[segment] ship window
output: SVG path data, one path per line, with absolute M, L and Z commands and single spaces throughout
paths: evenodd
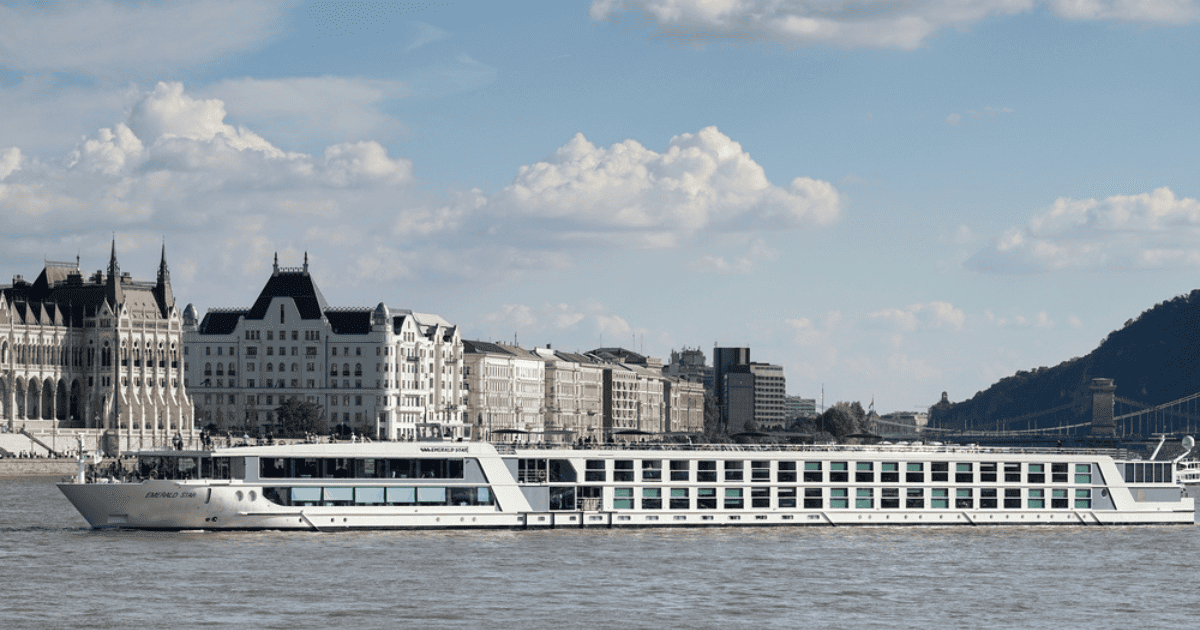
M 980 476 L 980 483 L 993 483 L 997 481 L 997 463 L 993 462 L 983 462 L 979 464 Z
M 923 463 L 908 463 L 906 467 L 906 483 L 923 483 L 924 481 Z
M 573 511 L 576 509 L 575 500 L 575 487 L 550 487 L 549 509 L 553 511 Z
M 724 494 L 723 509 L 741 509 L 744 507 L 743 488 L 726 488 Z
M 899 466 L 898 462 L 883 462 L 881 465 L 881 483 L 899 483 Z
M 421 504 L 444 504 L 446 500 L 446 488 L 442 487 L 417 487 L 417 502 Z
M 1078 484 L 1091 484 L 1091 464 L 1076 464 L 1075 469 L 1076 473 L 1074 482 Z
M 323 489 L 323 497 L 325 505 L 341 506 L 350 505 L 353 500 L 353 488 L 349 487 L 327 487 Z
M 545 483 L 547 480 L 547 460 L 543 459 L 518 459 L 518 483 Z
M 1052 489 L 1051 500 L 1051 509 L 1065 509 L 1069 508 L 1068 493 L 1067 489 Z
M 613 493 L 614 491 L 613 509 L 633 509 L 633 488 L 614 488 Z
M 770 508 L 770 487 L 755 487 L 751 489 L 751 507 L 756 508 Z
M 577 476 L 575 467 L 569 460 L 563 459 L 552 459 L 548 461 L 550 481 L 556 483 L 573 483 L 577 481 Z
M 415 488 L 411 487 L 390 487 L 386 489 L 386 501 L 388 505 L 398 505 L 407 506 L 416 504 Z
M 880 507 L 886 509 L 898 509 L 900 506 L 900 488 L 881 488 L 881 494 Z
M 1021 479 L 1021 463 L 1009 462 L 1004 464 L 1005 483 L 1020 483 Z
M 843 461 L 844 462 L 830 462 L 830 483 L 847 483 L 849 480 L 848 463 Z
M 1091 509 L 1091 491 L 1087 489 L 1077 489 L 1075 492 L 1075 509 Z
M 856 462 L 856 470 L 855 481 L 859 483 L 874 483 L 875 479 L 874 480 L 873 462 Z
M 1051 464 L 1052 483 L 1068 483 L 1068 464 L 1064 462 Z
M 657 510 L 662 508 L 662 488 L 642 488 L 642 509 L 647 510 Z
M 947 482 L 949 478 L 948 474 L 949 466 L 948 462 L 932 462 L 930 465 L 930 480 L 933 482 Z
M 848 488 L 830 488 L 830 509 L 843 509 L 848 508 Z
M 634 482 L 634 464 L 633 460 L 614 460 L 614 469 L 613 482 Z
M 642 477 L 643 481 L 648 481 L 657 482 L 662 480 L 662 460 L 642 460 Z
M 980 488 L 980 503 L 979 507 L 982 509 L 994 509 L 998 507 L 997 488 Z
M 681 509 L 685 510 L 690 509 L 690 502 L 687 488 L 672 488 L 670 492 L 670 501 L 669 505 L 670 509 Z
M 1040 484 L 1045 483 L 1045 469 L 1044 464 L 1036 463 L 1030 463 L 1027 468 L 1027 483 L 1034 484 Z
M 858 509 L 869 509 L 874 507 L 873 493 L 873 489 L 869 488 L 859 488 L 856 492 L 856 496 L 855 507 Z
M 770 481 L 770 460 L 765 461 L 751 461 L 751 481 Z
M 931 503 L 930 507 L 933 509 L 949 509 L 949 490 L 946 488 L 934 488 L 930 490 L 931 499 Z
M 823 488 L 805 488 L 804 493 L 804 500 L 803 507 L 806 509 L 822 509 Z M 795 508 L 796 493 L 794 488 L 780 488 L 778 496 L 779 507 L 784 507 Z
M 697 509 L 716 509 L 717 505 L 716 490 L 715 488 L 697 488 Z
M 1004 509 L 1019 509 L 1021 506 L 1021 490 L 1018 488 L 1010 488 L 1005 489 L 1004 500 Z
M 288 471 L 290 460 L 283 458 L 260 458 L 260 477 L 265 478 L 280 478 L 289 477 Z
M 822 466 L 821 462 L 804 462 L 804 481 L 810 483 L 818 483 L 823 482 Z
M 316 505 L 320 503 L 322 491 L 320 487 L 295 487 L 291 489 L 291 499 L 292 505 Z
M 974 509 L 973 490 L 969 488 L 961 488 L 956 490 L 956 494 L 955 507 L 961 509 Z
M 379 505 L 384 503 L 384 488 L 380 487 L 358 487 L 354 489 L 354 503 L 357 505 Z
M 796 462 L 792 461 L 778 461 L 777 481 L 783 483 L 793 483 L 797 481 L 796 470 Z
M 743 473 L 744 461 L 740 460 L 727 460 L 724 465 L 726 481 L 744 481 Z
M 605 467 L 605 460 L 586 460 L 585 481 L 590 482 L 603 482 L 607 481 Z
M 956 472 L 955 481 L 958 483 L 973 483 L 974 479 L 973 480 L 972 463 L 956 463 Z
M 906 491 L 906 501 L 905 505 L 906 509 L 922 509 L 925 507 L 924 502 L 924 488 L 908 488 Z
M 670 460 L 670 467 L 671 481 L 690 481 L 689 466 L 689 460 Z
M 698 469 L 697 478 L 697 482 L 717 482 L 716 467 L 716 460 L 700 460 L 697 464 Z

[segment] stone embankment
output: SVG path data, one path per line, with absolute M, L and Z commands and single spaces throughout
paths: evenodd
M 77 472 L 77 466 L 73 458 L 2 458 L 0 462 L 0 478 L 43 476 L 44 477 L 60 477 L 72 475 Z

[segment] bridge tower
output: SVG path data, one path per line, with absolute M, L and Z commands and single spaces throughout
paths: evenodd
M 1113 379 L 1105 378 L 1093 378 L 1090 388 L 1093 394 L 1091 437 L 1116 438 L 1116 433 L 1114 419 L 1114 411 L 1115 385 Z

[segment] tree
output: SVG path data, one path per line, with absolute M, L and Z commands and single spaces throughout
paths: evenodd
M 321 407 L 315 403 L 309 402 L 302 402 L 299 397 L 294 396 L 281 402 L 280 406 L 275 411 L 283 437 L 302 438 L 308 433 L 316 433 L 320 430 Z
M 704 420 L 704 425 L 703 430 L 706 441 L 713 442 L 720 433 L 720 416 L 715 397 L 712 393 L 706 391 L 704 398 L 704 408 L 703 412 Z

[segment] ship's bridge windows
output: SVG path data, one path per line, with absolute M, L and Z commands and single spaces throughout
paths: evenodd
M 949 478 L 949 462 L 930 462 L 930 482 L 948 482 Z
M 1027 483 L 1034 484 L 1041 484 L 1045 483 L 1045 465 L 1040 463 L 1030 463 L 1027 467 L 1027 476 L 1026 474 Z
M 783 483 L 793 483 L 797 481 L 796 468 L 796 461 L 779 461 L 777 464 L 778 468 L 777 475 L 778 482 Z
M 1027 491 L 1027 507 L 1033 509 L 1040 509 L 1045 508 L 1044 489 L 1032 489 L 1032 488 Z
M 614 460 L 613 482 L 634 482 L 634 460 Z
M 697 482 L 717 482 L 716 465 L 716 460 L 701 460 L 697 462 Z
M 585 482 L 603 482 L 607 481 L 605 464 L 605 460 L 599 459 L 594 459 L 585 461 Z
M 899 483 L 899 462 L 883 462 L 881 465 L 881 483 Z
M 856 496 L 855 505 L 856 509 L 870 509 L 874 507 L 873 488 L 858 488 L 856 491 Z
M 804 482 L 809 483 L 819 483 L 823 482 L 822 462 L 813 462 L 809 461 L 804 463 Z
M 973 489 L 969 488 L 956 488 L 955 505 L 956 509 L 973 509 L 974 507 Z
M 1068 483 L 1068 464 L 1064 462 L 1059 462 L 1057 463 L 1052 463 L 1051 466 L 1051 483 Z
M 658 482 L 662 480 L 662 460 L 642 460 L 642 480 L 646 482 Z
M 770 482 L 770 460 L 757 460 L 751 462 L 751 482 Z
M 858 483 L 875 483 L 874 466 L 874 462 L 856 462 L 856 468 L 855 481 Z
M 881 491 L 880 507 L 884 509 L 898 509 L 900 506 L 900 488 L 882 488 Z
M 930 490 L 930 507 L 933 509 L 949 509 L 949 488 L 934 488 Z
M 1021 464 L 1016 462 L 1006 462 L 1004 465 L 1004 474 L 1006 483 L 1021 483 Z
M 848 466 L 848 462 L 840 461 L 833 462 L 830 462 L 830 483 L 848 483 L 849 479 Z
M 906 464 L 906 483 L 924 483 L 924 464 L 917 462 L 910 462 Z
M 829 490 L 830 498 L 830 503 L 829 507 L 832 509 L 844 509 L 848 508 L 849 501 L 848 494 L 850 489 L 844 488 L 832 488 Z
M 643 488 L 641 506 L 645 510 L 657 510 L 662 509 L 662 489 L 657 487 Z
M 622 509 L 629 510 L 633 509 L 633 488 L 613 488 L 613 509 Z
M 1166 462 L 1127 462 L 1124 466 L 1124 478 L 1127 483 L 1173 483 L 1173 464 Z
M 1064 489 L 1051 489 L 1051 509 L 1068 509 L 1069 505 L 1068 490 Z
M 1091 473 L 1091 464 L 1075 464 L 1075 474 L 1074 483 L 1081 484 L 1090 484 L 1092 476 Z
M 744 479 L 743 474 L 744 460 L 726 460 L 724 464 L 725 474 L 725 481 L 743 481 Z
M 717 499 L 716 488 L 697 488 L 696 497 L 697 495 L 697 509 L 717 509 Z
M 997 469 L 998 467 L 996 462 L 981 462 L 979 466 L 980 474 L 980 483 L 995 483 L 997 480 Z
M 689 488 L 670 488 L 669 508 L 673 510 L 686 510 L 690 509 Z
M 670 460 L 670 481 L 690 481 L 690 473 L 689 460 Z
M 994 509 L 998 507 L 998 493 L 996 488 L 981 488 L 979 506 L 982 509 Z
M 955 479 L 956 483 L 973 483 L 974 479 L 973 474 L 972 463 L 956 463 L 956 472 Z
M 905 505 L 906 509 L 922 509 L 925 507 L 924 492 L 924 488 L 906 488 L 906 500 Z

